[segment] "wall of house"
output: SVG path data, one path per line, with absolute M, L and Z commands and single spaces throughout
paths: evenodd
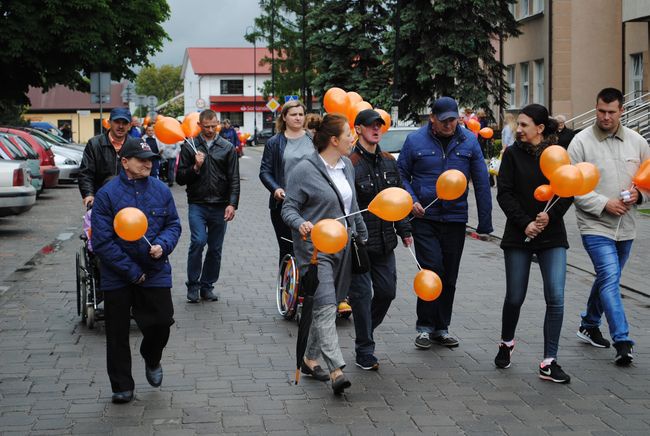
M 99 112 L 91 112 L 91 114 L 87 116 L 81 116 L 74 112 L 44 113 L 34 113 L 26 114 L 24 118 L 27 120 L 48 122 L 57 127 L 59 126 L 59 121 L 66 120 L 71 122 L 72 134 L 73 143 L 74 142 L 85 144 L 94 134 L 94 120 L 100 119 Z M 103 118 L 108 119 L 110 110 L 103 112 Z

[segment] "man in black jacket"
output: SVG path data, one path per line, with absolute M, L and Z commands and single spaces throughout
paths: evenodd
M 198 303 L 199 297 L 208 301 L 218 301 L 218 295 L 213 293 L 214 285 L 219 277 L 222 248 L 227 222 L 234 219 L 239 200 L 240 188 L 239 169 L 237 156 L 234 145 L 217 135 L 218 120 L 215 111 L 205 109 L 199 116 L 200 135 L 195 139 L 196 151 L 186 145 L 182 147 L 177 174 L 177 180 L 180 185 L 187 185 L 186 189 L 189 206 L 188 212 L 191 237 L 187 265 L 187 300 L 191 303 Z M 203 261 L 203 250 L 207 242 L 208 248 Z
M 85 206 L 93 203 L 95 194 L 108 178 L 119 173 L 121 165 L 118 153 L 127 141 L 139 144 L 139 140 L 127 136 L 131 120 L 131 113 L 127 108 L 119 107 L 111 110 L 109 121 L 111 129 L 106 133 L 95 136 L 90 139 L 85 147 L 78 180 L 80 192 Z
M 396 294 L 396 266 L 394 249 L 397 245 L 396 230 L 405 246 L 410 246 L 412 241 L 410 224 L 405 220 L 393 223 L 382 220 L 369 212 L 364 212 L 363 217 L 367 227 L 369 237 L 367 243 L 371 266 L 370 271 L 364 274 L 353 274 L 349 295 L 354 319 L 356 337 L 355 341 L 356 365 L 365 370 L 377 370 L 379 365 L 374 353 L 375 345 L 373 334 L 375 328 L 381 324 Z M 380 151 L 379 142 L 382 134 L 381 129 L 385 123 L 378 112 L 369 109 L 359 112 L 355 120 L 355 127 L 359 140 L 350 157 L 355 169 L 355 186 L 359 208 L 364 210 L 379 192 L 390 187 L 402 187 L 396 160 L 391 154 Z

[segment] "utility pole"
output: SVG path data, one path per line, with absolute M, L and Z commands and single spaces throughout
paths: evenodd
M 395 8 L 395 41 L 393 65 L 393 91 L 392 93 L 393 105 L 391 109 L 391 118 L 394 125 L 397 125 L 399 114 L 399 105 L 401 98 L 401 93 L 399 85 L 400 80 L 399 73 L 399 61 L 400 55 L 399 51 L 400 41 L 400 24 L 401 26 L 400 14 L 401 0 L 397 0 Z
M 307 64 L 306 41 L 306 28 L 307 6 L 307 0 L 302 0 L 302 93 L 303 103 L 307 106 L 307 111 L 311 111 L 312 107 L 312 102 L 310 97 L 308 97 L 306 73 L 307 71 Z
M 275 58 L 274 35 L 275 11 L 275 1 L 271 0 L 271 13 L 270 34 L 270 38 L 271 60 L 272 60 L 271 65 L 271 90 L 272 98 L 275 98 L 275 64 L 274 62 Z M 276 111 L 273 111 L 273 124 L 271 129 L 273 134 L 275 132 L 275 123 Z

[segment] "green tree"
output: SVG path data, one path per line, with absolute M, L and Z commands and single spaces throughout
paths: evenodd
M 115 2 L 108 0 L 51 0 L 43 1 L 1 0 L 0 5 L 0 45 L 2 52 L 0 59 L 0 98 L 16 105 L 28 103 L 26 95 L 29 86 L 41 87 L 46 90 L 57 84 L 62 84 L 74 89 L 89 90 L 88 76 L 91 71 L 109 71 L 113 80 L 135 77 L 133 67 L 147 64 L 149 56 L 160 50 L 167 35 L 160 24 L 170 16 L 170 10 L 166 0 L 133 0 L 122 2 Z
M 160 109 L 159 113 L 163 115 L 175 118 L 179 117 L 184 115 L 184 99 L 185 98 L 181 97 L 177 99 L 167 104 L 167 105 Z
M 244 37 L 251 43 L 256 42 L 259 47 L 266 47 L 276 55 L 273 63 L 270 56 L 264 57 L 260 64 L 269 65 L 275 69 L 275 96 L 300 94 L 304 102 L 307 98 L 301 88 L 303 77 L 303 45 L 302 36 L 305 14 L 315 2 L 308 0 L 260 0 L 261 15 L 255 19 L 255 29 Z M 306 82 L 308 86 L 314 80 L 314 73 L 310 65 L 310 47 L 307 40 L 305 46 Z M 263 95 L 267 97 L 273 94 L 272 81 L 268 80 L 263 83 Z
M 389 84 L 392 74 L 391 63 L 386 60 L 385 47 L 390 15 L 385 1 L 377 0 L 325 0 L 318 3 L 308 14 L 310 33 L 309 41 L 314 70 L 318 73 L 311 83 L 317 95 L 323 96 L 327 89 L 334 86 L 357 92 L 374 106 L 388 108 L 391 97 L 383 92 Z
M 401 117 L 417 120 L 419 114 L 434 98 L 445 95 L 455 97 L 461 105 L 484 108 L 491 115 L 490 103 L 505 106 L 508 87 L 504 80 L 504 67 L 495 56 L 494 42 L 501 38 L 519 36 L 518 24 L 509 11 L 509 5 L 516 0 L 456 0 L 452 2 L 437 0 L 393 0 L 392 5 L 393 10 L 397 1 L 401 1 L 399 52 L 399 80 L 398 87 L 403 96 L 399 106 Z M 387 62 L 392 58 L 395 48 L 393 31 L 386 55 Z M 385 89 L 385 95 L 393 91 Z
M 179 94 L 183 89 L 183 80 L 181 76 L 181 66 L 163 65 L 159 68 L 153 65 L 149 65 L 141 69 L 135 81 L 137 93 L 143 95 L 153 95 L 158 97 L 160 104 Z

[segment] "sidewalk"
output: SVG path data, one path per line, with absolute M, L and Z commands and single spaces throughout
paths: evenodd
M 5 434 L 53 434 L 186 435 L 202 434 L 353 435 L 433 434 L 588 435 L 630 434 L 645 435 L 650 424 L 650 314 L 645 304 L 626 298 L 626 307 L 636 345 L 634 366 L 626 369 L 613 365 L 613 349 L 599 350 L 578 342 L 575 332 L 592 278 L 581 270 L 568 270 L 565 317 L 560 346 L 559 362 L 572 377 L 570 386 L 541 381 L 536 374 L 542 351 L 543 296 L 538 268 L 533 266 L 528 297 L 521 316 L 512 368 L 497 371 L 493 363 L 500 331 L 501 306 L 505 292 L 502 251 L 496 243 L 466 239 L 451 330 L 461 341 L 458 349 L 415 350 L 415 297 L 410 285 L 417 269 L 406 248 L 397 248 L 399 293 L 376 336 L 380 371 L 367 373 L 354 366 L 353 322 L 339 322 L 339 337 L 352 386 L 343 397 L 333 397 L 330 386 L 304 377 L 298 386 L 294 385 L 296 323 L 280 319 L 275 307 L 276 244 L 267 209 L 267 194 L 257 176 L 261 150 L 248 148 L 246 159 L 241 159 L 242 199 L 235 221 L 229 225 L 224 248 L 221 277 L 216 289 L 221 295 L 220 302 L 192 305 L 185 303 L 184 268 L 189 241 L 186 198 L 181 186 L 173 189 L 184 227 L 181 242 L 171 259 L 174 270 L 175 324 L 163 358 L 164 378 L 162 388 L 152 388 L 145 382 L 143 362 L 138 353 L 141 335 L 132 327 L 133 374 L 136 381 L 136 401 L 126 405 L 113 405 L 106 371 L 103 324 L 90 331 L 80 324 L 76 314 L 74 256 L 80 242 L 74 238 L 62 242 L 56 252 L 44 256 L 30 269 L 13 273 L 5 283 L 11 286 L 0 298 L 0 433 Z M 57 199 L 76 215 L 81 208 L 77 192 L 61 190 Z M 69 218 L 54 215 L 50 219 L 64 229 Z

